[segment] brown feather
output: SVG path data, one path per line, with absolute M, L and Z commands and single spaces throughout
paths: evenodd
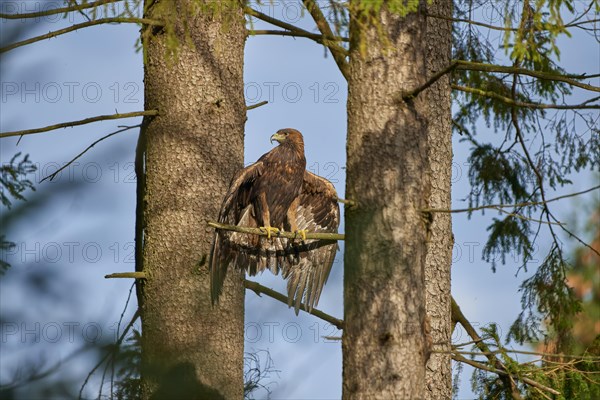
M 310 232 L 337 232 L 339 221 L 339 209 L 335 188 L 329 181 L 305 170 L 306 165 L 302 135 L 294 129 L 284 129 L 277 132 L 286 136 L 281 144 L 262 156 L 256 163 L 239 171 L 232 180 L 219 214 L 219 222 L 233 225 L 253 227 L 269 226 L 288 231 L 298 229 Z M 218 230 L 215 234 L 210 260 L 211 292 L 213 303 L 218 300 L 228 267 L 244 268 L 251 276 L 268 269 L 276 275 L 281 270 L 284 279 L 288 280 L 287 286 L 290 306 L 294 306 L 297 315 L 302 301 L 309 312 L 316 305 L 329 275 L 337 251 L 337 242 L 328 240 L 290 240 L 280 237 L 268 238 L 222 230 Z

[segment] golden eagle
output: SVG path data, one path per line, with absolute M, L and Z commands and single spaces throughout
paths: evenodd
M 309 311 L 317 304 L 324 285 L 328 277 L 337 249 L 337 241 L 305 239 L 305 232 L 324 232 L 337 233 L 340 218 L 337 194 L 331 182 L 306 170 L 306 163 L 302 133 L 294 129 L 281 129 L 270 138 L 280 144 L 259 158 L 257 162 L 237 172 L 233 178 L 220 210 L 218 222 L 225 224 L 259 228 L 267 233 L 267 237 L 223 230 L 216 230 L 209 262 L 211 282 L 211 293 L 213 304 L 218 300 L 228 267 L 244 269 L 252 276 L 267 269 L 277 275 L 281 269 L 283 278 L 287 280 L 289 306 L 294 305 L 297 315 L 302 299 Z M 276 235 L 280 230 L 297 233 L 297 239 L 288 239 Z

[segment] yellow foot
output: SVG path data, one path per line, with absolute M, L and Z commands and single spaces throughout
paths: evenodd
M 306 241 L 306 234 L 309 232 L 306 230 L 296 230 L 295 233 L 296 237 L 298 234 L 302 237 L 302 241 Z
M 261 227 L 259 228 L 262 232 L 267 234 L 267 238 L 270 239 L 272 234 L 277 234 L 279 233 L 279 229 L 274 227 L 266 226 L 268 227 Z

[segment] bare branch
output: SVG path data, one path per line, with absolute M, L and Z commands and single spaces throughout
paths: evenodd
M 266 287 L 254 281 L 244 280 L 244 286 L 248 289 L 254 291 L 259 297 L 262 293 L 281 302 L 288 305 L 288 297 L 276 291 Z M 306 311 L 305 305 L 302 302 L 300 309 L 325 321 L 335 326 L 339 329 L 343 329 L 344 322 L 319 310 L 314 308 L 311 312 Z
M 252 234 L 262 236 L 267 236 L 268 234 L 259 228 L 243 227 L 241 226 L 229 225 L 216 222 L 208 222 L 207 225 L 217 229 L 232 231 L 242 233 Z M 344 234 L 330 233 L 314 233 L 306 233 L 306 239 L 327 240 L 333 241 L 344 240 Z M 298 239 L 298 234 L 294 232 L 280 232 L 273 236 L 276 236 L 291 239 Z
M 52 181 L 59 173 L 70 165 L 82 156 L 88 151 L 96 145 L 96 144 L 117 134 L 128 130 L 136 128 L 141 127 L 141 123 L 137 125 L 123 127 L 118 130 L 106 135 L 90 144 L 88 147 L 77 155 L 62 167 L 53 173 L 43 178 L 40 183 L 46 180 Z
M 346 77 L 345 69 L 348 69 L 344 66 L 346 63 L 345 58 L 347 53 L 345 49 L 336 43 L 343 40 L 343 38 L 335 36 L 329 28 L 329 34 L 321 32 L 323 35 L 317 35 L 288 23 L 269 16 L 251 8 L 252 7 L 245 7 L 244 12 L 248 15 L 255 17 L 261 20 L 291 32 L 299 36 L 312 39 L 319 43 L 324 45 L 329 48 L 344 77 Z M 343 61 L 343 65 L 339 63 Z M 320 13 L 320 8 L 318 12 Z
M 105 274 L 105 279 L 118 278 L 125 278 L 142 279 L 146 279 L 146 275 L 145 272 L 116 272 L 118 273 L 113 273 L 106 275 Z
M 595 190 L 600 189 L 600 185 L 594 187 L 578 192 L 573 193 L 556 197 L 545 201 L 531 202 L 527 202 L 512 204 L 503 204 L 487 205 L 470 208 L 460 209 L 422 209 L 421 212 L 453 213 L 470 212 L 486 209 L 513 208 L 517 208 L 529 206 L 543 205 L 544 204 L 560 200 L 566 198 L 573 197 L 590 192 Z
M 308 38 L 313 40 L 319 43 L 321 43 L 327 39 L 322 35 L 318 34 L 300 32 L 296 32 L 284 30 L 250 30 L 247 32 L 251 35 L 276 35 L 280 36 L 301 37 Z M 345 37 L 339 37 L 338 39 L 341 41 L 349 41 L 349 39 Z
M 105 120 L 109 120 L 129 118 L 143 116 L 154 116 L 158 115 L 158 110 L 147 110 L 145 111 L 141 111 L 125 113 L 120 113 L 108 115 L 104 115 L 88 118 L 81 120 L 73 121 L 47 126 L 42 128 L 38 128 L 26 130 L 7 132 L 0 133 L 0 138 L 16 136 L 20 136 L 41 133 L 63 128 L 72 127 Z
M 302 0 L 304 5 L 311 15 L 322 35 L 326 38 L 331 39 L 335 37 L 335 36 L 327 20 L 323 14 L 319 6 L 315 0 Z M 346 60 L 345 53 L 346 51 L 334 41 L 328 40 L 323 42 L 323 43 L 331 52 L 335 61 L 344 77 L 348 80 L 348 64 Z
M 594 98 L 577 105 L 568 105 L 546 104 L 536 103 L 520 102 L 508 97 L 503 96 L 493 91 L 487 91 L 475 88 L 456 85 L 452 84 L 451 87 L 454 90 L 458 90 L 463 92 L 475 94 L 481 96 L 492 98 L 500 101 L 508 105 L 525 108 L 536 109 L 600 109 L 600 104 L 588 104 L 599 99 L 600 99 L 600 96 Z
M 102 24 L 119 23 L 135 23 L 158 26 L 164 26 L 162 22 L 150 19 L 143 18 L 123 17 L 114 17 L 110 18 L 105 18 L 89 21 L 71 26 L 66 28 L 55 31 L 18 42 L 0 48 L 0 54 L 7 52 L 16 48 L 54 37 L 84 28 Z
M 591 78 L 591 76 L 581 75 L 561 75 L 548 72 L 538 71 L 531 70 L 514 66 L 505 66 L 474 62 L 463 60 L 454 60 L 457 64 L 456 68 L 460 70 L 478 71 L 510 74 L 525 75 L 545 80 L 550 80 L 563 82 L 580 88 L 596 92 L 600 92 L 600 87 L 578 82 L 577 79 L 586 79 Z
M 406 101 L 416 97 L 418 94 L 432 85 L 445 75 L 453 71 L 457 66 L 457 62 L 453 62 L 442 70 L 433 75 L 426 83 L 417 88 L 405 93 L 401 95 L 402 100 Z
M 35 18 L 52 15 L 65 13 L 84 10 L 85 9 L 92 8 L 112 3 L 123 1 L 124 0 L 97 0 L 97 1 L 66 7 L 49 9 L 44 11 L 35 12 L 19 14 L 6 14 L 0 13 L 0 19 L 20 19 Z
M 255 104 L 247 106 L 246 109 L 248 111 L 253 109 L 258 108 L 269 103 L 265 100 Z

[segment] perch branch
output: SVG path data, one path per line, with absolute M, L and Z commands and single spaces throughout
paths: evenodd
M 45 132 L 63 128 L 77 126 L 100 121 L 129 118 L 143 116 L 154 116 L 158 115 L 158 110 L 148 110 L 146 111 L 141 111 L 125 113 L 120 113 L 108 115 L 104 115 L 88 118 L 82 120 L 66 122 L 39 128 L 18 131 L 6 132 L 0 133 L 0 138 L 16 136 L 20 136 Z
M 129 17 L 112 17 L 110 18 L 105 18 L 89 21 L 58 30 L 49 32 L 49 33 L 13 43 L 4 47 L 0 48 L 0 54 L 7 52 L 16 48 L 31 44 L 40 41 L 61 35 L 84 28 L 102 24 L 117 23 L 139 23 L 149 25 L 161 26 L 164 25 L 162 22 L 150 19 Z
M 267 233 L 258 228 L 244 227 L 240 226 L 230 225 L 210 221 L 206 224 L 209 226 L 218 229 L 263 236 L 267 236 Z M 306 239 L 327 240 L 335 241 L 338 240 L 344 240 L 344 234 L 330 233 L 306 233 Z M 298 235 L 294 232 L 280 232 L 274 236 L 282 237 L 290 239 L 298 239 Z
M 253 291 L 259 296 L 262 294 L 277 300 L 287 305 L 288 305 L 288 297 L 276 291 L 266 287 L 254 281 L 244 280 L 244 284 L 245 288 Z M 313 308 L 310 312 L 306 311 L 305 305 L 302 302 L 300 309 L 319 318 L 324 320 L 329 323 L 335 326 L 339 329 L 343 329 L 343 321 L 321 311 Z

